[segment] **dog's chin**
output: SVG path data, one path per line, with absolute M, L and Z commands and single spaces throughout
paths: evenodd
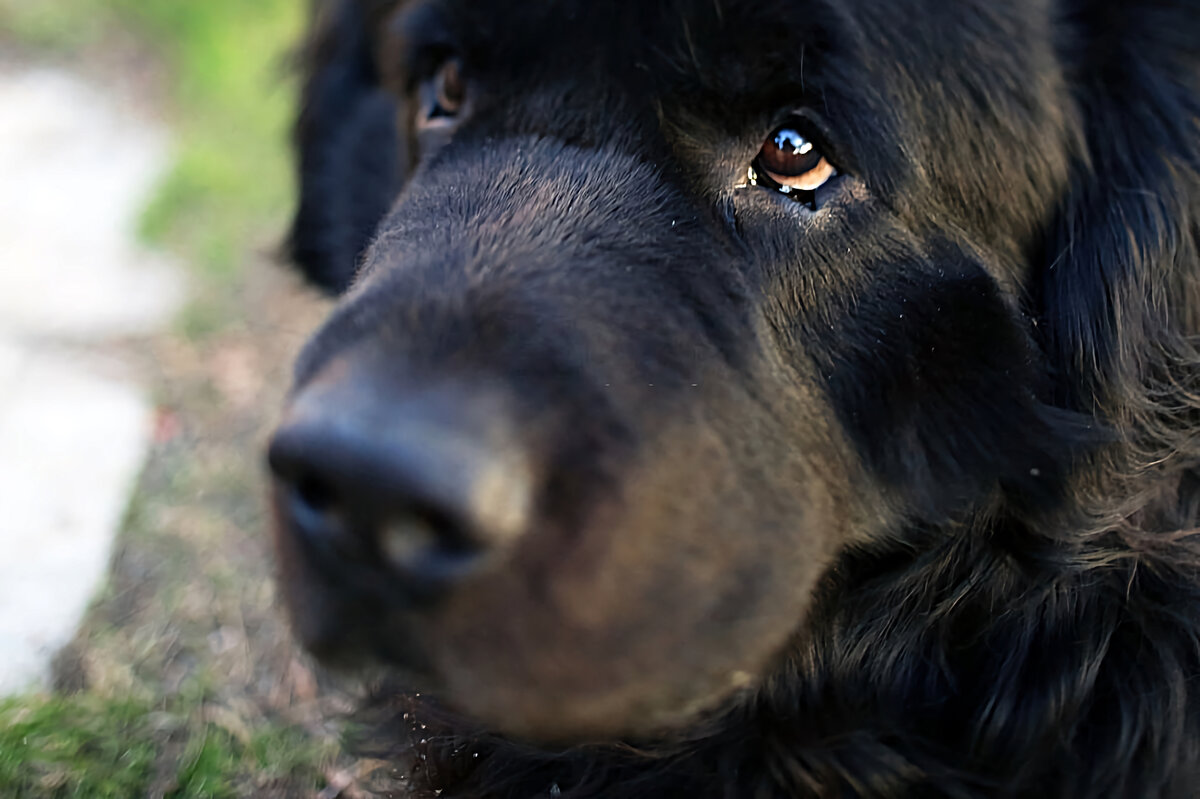
M 748 693 L 748 684 L 682 686 L 648 677 L 640 682 L 638 695 L 608 692 L 581 686 L 574 692 L 545 693 L 535 681 L 511 685 L 489 679 L 486 670 L 474 670 L 468 679 L 461 669 L 452 674 L 421 672 L 400 668 L 393 671 L 387 681 L 391 686 L 402 685 L 407 693 L 418 691 L 491 733 L 537 745 L 559 747 L 628 741 L 665 740 L 694 727 L 699 720 L 719 713 Z
M 580 696 L 578 702 L 544 703 L 537 694 L 526 693 L 522 696 L 515 696 L 501 690 L 490 696 L 474 696 L 465 701 L 457 692 L 447 689 L 442 681 L 400 670 L 370 684 L 387 687 L 377 691 L 382 695 L 395 695 L 398 691 L 433 701 L 462 718 L 466 723 L 460 726 L 482 730 L 528 744 L 553 748 L 608 744 L 618 741 L 636 742 L 669 740 L 694 727 L 703 719 L 719 713 L 725 697 L 714 695 L 697 698 L 693 704 L 678 704 L 669 702 L 608 707 L 605 713 L 589 712 L 581 714 L 574 709 L 594 706 L 597 696 Z
M 401 635 L 381 635 L 374 639 L 346 637 L 340 647 L 312 653 L 324 673 L 342 690 L 369 701 L 371 697 L 421 697 L 421 705 L 432 700 L 442 712 L 449 712 L 462 719 L 464 728 L 474 728 L 536 745 L 560 747 L 624 740 L 630 741 L 666 739 L 727 707 L 750 688 L 747 676 L 722 684 L 683 686 L 646 677 L 636 700 L 627 695 L 616 696 L 582 685 L 571 695 L 559 693 L 551 701 L 533 680 L 519 685 L 495 679 L 484 664 L 450 664 L 446 670 L 431 665 L 431 658 L 418 642 Z

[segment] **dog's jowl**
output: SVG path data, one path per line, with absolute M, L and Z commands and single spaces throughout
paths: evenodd
M 1064 796 L 1186 797 L 1200 793 L 1200 92 L 1200 6 L 1185 2 L 849 0 L 317 0 L 298 135 L 301 195 L 290 248 L 301 270 L 342 299 L 300 358 L 292 398 L 269 450 L 281 577 L 297 636 L 324 661 L 384 669 L 398 720 L 390 746 L 418 795 L 505 799 Z

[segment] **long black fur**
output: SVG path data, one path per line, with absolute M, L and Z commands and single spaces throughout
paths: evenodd
M 397 103 L 379 86 L 379 75 L 367 36 L 371 12 L 365 3 L 313 4 L 317 18 L 302 57 L 310 67 L 304 89 L 305 105 L 296 129 L 297 152 L 304 186 L 287 245 L 289 257 L 305 266 L 306 275 L 315 284 L 331 292 L 342 292 L 352 280 L 360 257 L 375 228 L 399 191 L 406 158 L 397 129 Z
M 562 799 L 862 797 L 1188 797 L 1200 792 L 1200 121 L 1200 9 L 1195 2 L 1066 0 L 1053 10 L 1055 43 L 1070 101 L 1048 135 L 1069 142 L 1066 187 L 1044 218 L 994 225 L 1011 206 L 977 195 L 971 169 L 986 169 L 986 157 L 960 159 L 935 180 L 954 185 L 961 203 L 980 208 L 975 229 L 955 232 L 956 239 L 987 241 L 992 229 L 1029 230 L 1013 242 L 988 242 L 1030 266 L 1019 297 L 1027 338 L 996 349 L 1028 355 L 981 372 L 997 394 L 1022 370 L 1037 371 L 1033 394 L 1020 400 L 1025 440 L 1004 442 L 971 417 L 977 447 L 915 461 L 855 424 L 893 414 L 931 427 L 903 431 L 913 440 L 935 439 L 965 413 L 948 394 L 940 411 L 913 417 L 901 404 L 930 402 L 924 387 L 959 361 L 927 362 L 920 386 L 901 368 L 882 389 L 856 382 L 866 367 L 845 368 L 844 351 L 816 352 L 845 425 L 906 511 L 908 526 L 885 540 L 846 549 L 821 583 L 811 614 L 761 686 L 663 739 L 557 749 L 538 748 L 489 733 L 421 698 L 385 694 L 378 708 L 394 714 L 394 723 L 376 742 L 376 752 L 412 765 L 411 795 L 447 799 Z M 319 25 L 300 130 L 303 200 L 292 239 L 295 258 L 320 285 L 346 286 L 374 227 L 399 189 L 403 157 L 394 127 L 398 107 L 379 88 L 359 4 L 336 1 L 332 17 Z M 947 71 L 944 92 L 972 95 L 979 114 L 1007 115 L 1003 86 L 973 85 Z M 977 136 L 971 114 L 915 122 L 940 129 L 930 146 L 957 147 Z M 905 3 L 859 28 L 866 50 L 892 14 L 942 13 L 939 4 Z M 821 320 L 855 330 L 880 325 L 867 301 Z M 932 329 L 922 345 L 989 349 L 988 342 L 951 341 Z M 1013 190 L 1037 192 L 1039 176 L 1018 175 Z M 986 316 L 995 305 L 983 298 L 965 313 Z M 919 120 L 921 99 L 896 90 Z M 780 331 L 785 348 L 789 336 L 811 340 L 806 330 Z M 1000 27 L 994 47 L 1008 46 Z

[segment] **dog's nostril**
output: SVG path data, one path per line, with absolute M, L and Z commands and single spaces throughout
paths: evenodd
M 333 511 L 337 502 L 336 493 L 332 486 L 319 477 L 313 474 L 304 474 L 295 481 L 296 495 L 306 508 L 316 514 L 323 515 Z

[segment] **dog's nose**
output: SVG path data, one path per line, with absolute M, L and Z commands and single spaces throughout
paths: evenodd
M 276 479 L 276 508 L 289 534 L 298 536 L 313 565 L 335 580 L 359 584 L 362 573 L 371 574 L 412 597 L 434 597 L 483 567 L 494 553 L 521 535 L 528 523 L 530 488 L 526 470 L 511 446 L 501 446 L 469 425 L 454 423 L 453 401 L 370 403 L 348 392 L 321 390 L 297 397 L 288 421 L 274 435 L 267 458 Z

